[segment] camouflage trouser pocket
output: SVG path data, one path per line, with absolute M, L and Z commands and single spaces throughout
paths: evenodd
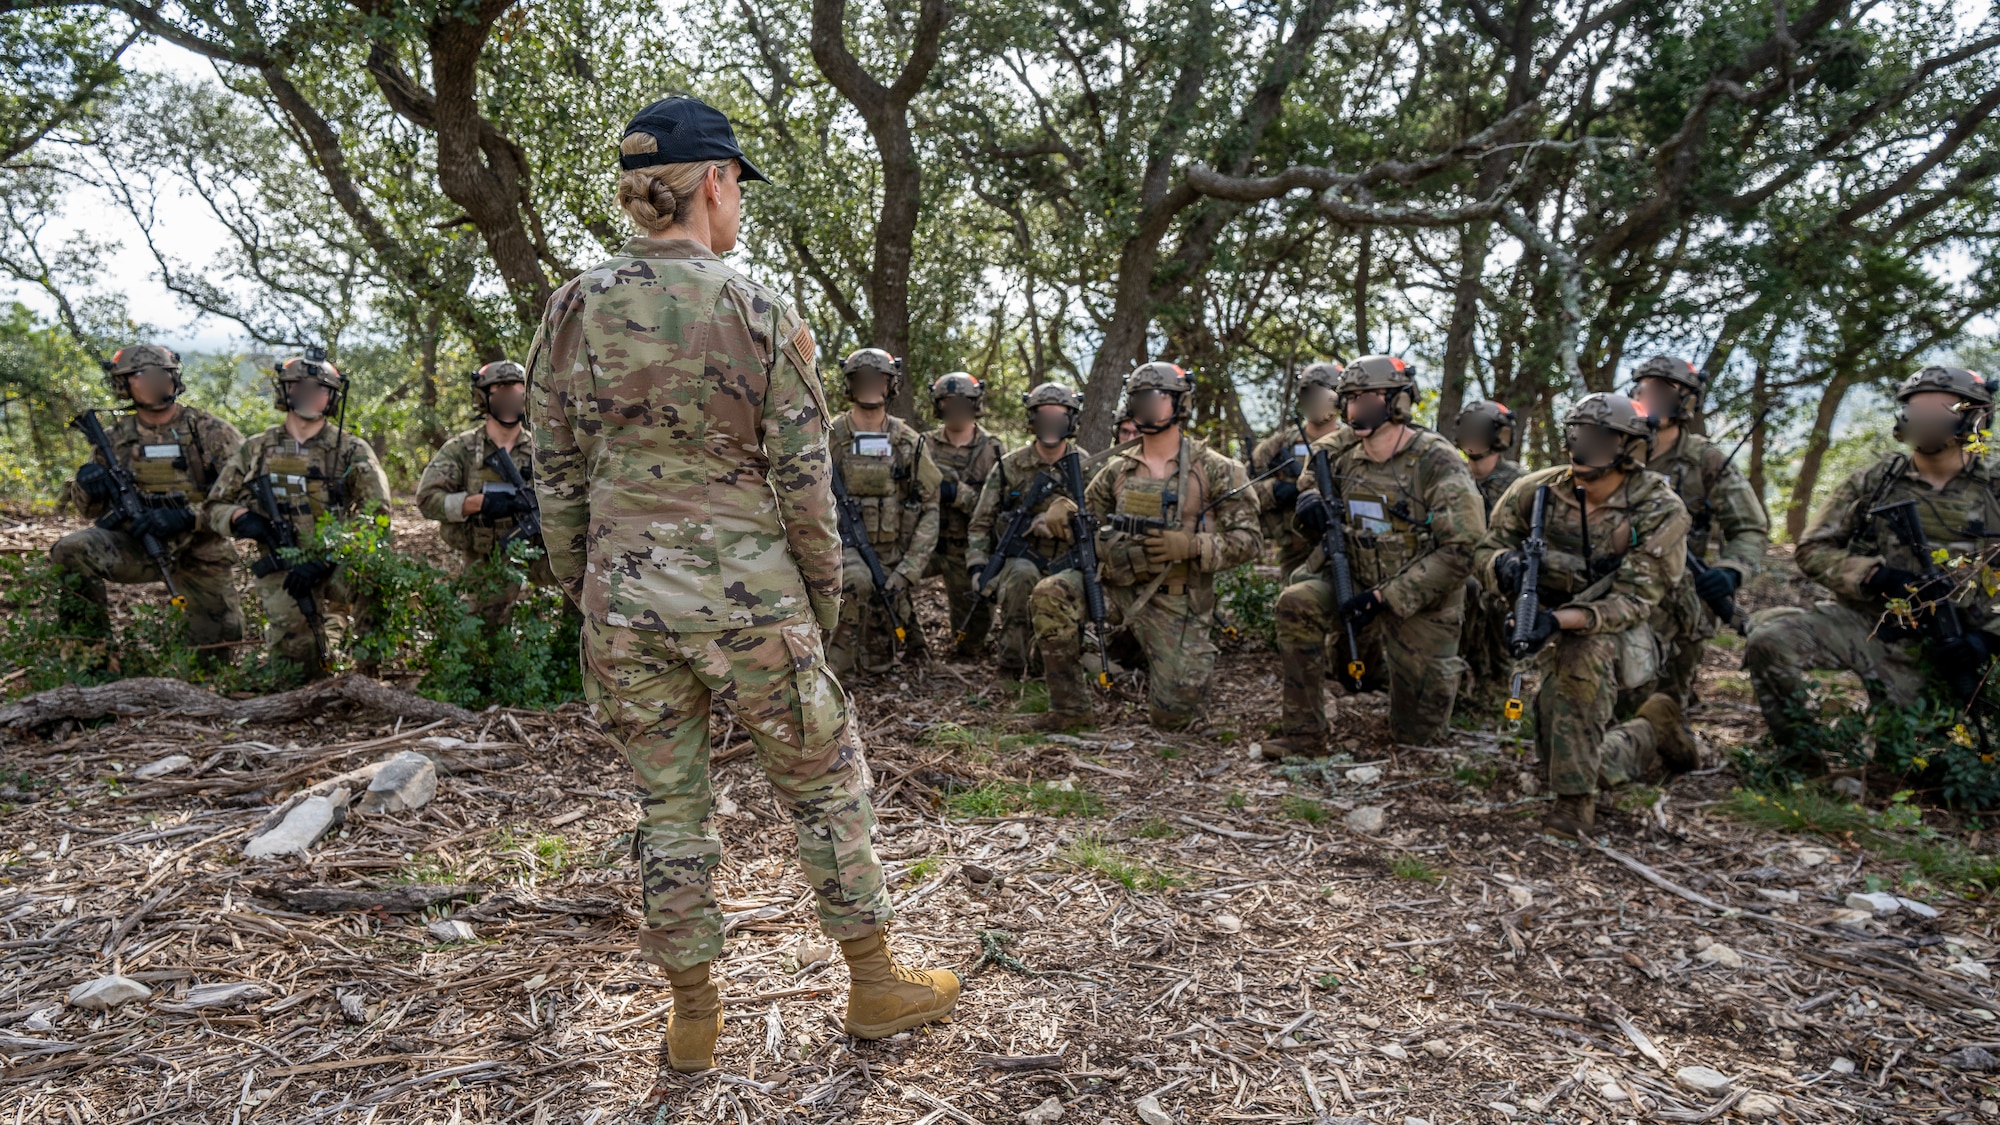
M 793 704 L 798 746 L 808 758 L 828 748 L 840 738 L 851 710 L 844 690 L 826 666 L 820 631 L 811 619 L 780 626 L 779 631 L 791 659 L 794 694 Z
M 883 889 L 883 871 L 872 846 L 871 833 L 874 817 L 865 802 L 852 814 L 830 816 L 828 825 L 832 850 L 833 874 L 838 884 L 842 901 L 852 904 L 864 903 L 881 894 Z

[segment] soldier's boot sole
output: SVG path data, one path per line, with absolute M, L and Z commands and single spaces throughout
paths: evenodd
M 695 1073 L 716 1068 L 715 1048 L 724 1018 L 719 993 L 710 978 L 709 963 L 703 962 L 691 968 L 666 973 L 673 990 L 674 1007 L 668 1018 L 664 1045 L 669 1067 L 677 1073 Z
M 843 1028 L 848 1034 L 860 1039 L 880 1039 L 949 1016 L 955 1008 L 961 989 L 959 978 L 949 970 L 905 968 L 895 962 L 888 948 L 886 927 L 865 938 L 840 942 L 852 978 Z
M 1261 755 L 1267 760 L 1277 761 L 1289 757 L 1324 757 L 1327 752 L 1327 735 L 1322 732 L 1294 732 L 1273 738 L 1261 744 Z
M 1595 795 L 1558 795 L 1552 810 L 1546 815 L 1541 825 L 1541 830 L 1544 834 L 1587 843 L 1594 828 Z
M 1689 772 L 1699 767 L 1699 752 L 1681 704 L 1670 694 L 1656 692 L 1648 697 L 1637 710 L 1636 717 L 1645 720 L 1655 733 L 1657 748 L 1663 764 L 1669 772 L 1677 774 Z
M 1028 723 L 1029 729 L 1034 730 L 1060 733 L 1093 727 L 1096 722 L 1094 711 L 1084 712 L 1059 712 L 1051 711 L 1035 717 Z

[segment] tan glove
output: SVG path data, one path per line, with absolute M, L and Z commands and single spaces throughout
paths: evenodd
M 1169 564 L 1198 556 L 1201 550 L 1197 533 L 1171 529 L 1161 531 L 1142 540 L 1148 560 L 1155 565 Z
M 1066 542 L 1072 538 L 1070 520 L 1077 510 L 1075 503 L 1066 496 L 1059 496 L 1052 500 L 1040 515 L 1031 523 L 1030 532 L 1034 535 Z

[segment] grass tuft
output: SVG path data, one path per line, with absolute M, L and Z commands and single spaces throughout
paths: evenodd
M 945 799 L 945 808 L 950 815 L 960 818 L 993 817 L 1006 816 L 1029 810 L 1052 816 L 1101 816 L 1103 801 L 1085 786 L 1072 782 L 1037 781 L 1028 783 L 1007 779 L 994 779 L 968 790 L 950 794 Z
M 1397 878 L 1409 881 L 1433 884 L 1441 881 L 1442 877 L 1440 872 L 1423 859 L 1414 855 L 1405 854 L 1397 856 L 1392 862 L 1391 872 Z
M 1184 880 L 1170 871 L 1149 866 L 1110 848 L 1095 836 L 1086 836 L 1075 841 L 1063 849 L 1062 857 L 1077 867 L 1098 872 L 1131 891 L 1142 893 L 1163 890 L 1184 884 Z
M 1285 816 L 1312 824 L 1323 823 L 1329 816 L 1327 809 L 1318 800 L 1294 795 L 1285 795 L 1280 802 L 1280 809 Z

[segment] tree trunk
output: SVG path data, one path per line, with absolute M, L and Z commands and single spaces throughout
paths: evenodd
M 1477 323 L 1479 292 L 1489 244 L 1490 224 L 1476 221 L 1461 229 L 1459 275 L 1455 286 L 1452 316 L 1448 328 L 1440 382 L 1437 418 L 1438 427 L 1443 431 L 1457 415 L 1464 402 L 1466 381 Z M 1482 184 L 1481 199 L 1491 192 Z
M 1767 426 L 1760 424 L 1754 428 L 1749 440 L 1747 478 L 1761 505 L 1768 507 L 1765 497 L 1766 478 L 1765 471 L 1766 436 Z M 1769 402 L 1769 358 L 1767 352 L 1758 356 L 1751 390 L 1750 417 L 1754 420 L 1764 416 Z
M 1359 232 L 1357 260 L 1353 284 L 1353 307 L 1355 328 L 1356 357 L 1371 354 L 1368 332 L 1366 303 L 1372 263 L 1372 227 L 1363 226 Z
M 1799 460 L 1799 468 L 1789 496 L 1786 526 L 1787 536 L 1795 542 L 1804 532 L 1810 513 L 1810 503 L 1830 440 L 1831 429 L 1846 392 L 1862 377 L 1851 370 L 1841 370 L 1827 382 L 1817 408 L 1808 441 Z

